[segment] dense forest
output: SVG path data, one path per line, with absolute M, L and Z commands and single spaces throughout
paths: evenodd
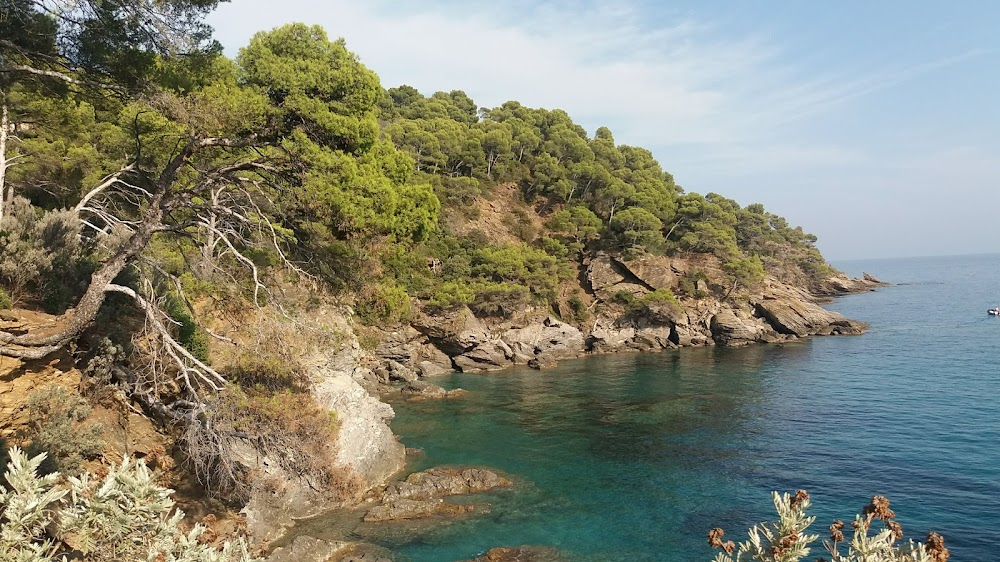
M 234 441 L 252 433 L 260 454 L 297 452 L 285 468 L 348 495 L 358 484 L 322 459 L 339 423 L 312 400 L 302 366 L 279 338 L 261 336 L 249 347 L 213 330 L 213 318 L 264 309 L 281 318 L 327 301 L 350 304 L 358 322 L 376 328 L 390 327 L 419 314 L 440 314 L 467 306 L 479 318 L 506 318 L 528 307 L 551 311 L 572 323 L 585 315 L 578 279 L 592 256 L 704 256 L 724 272 L 717 298 L 756 286 L 769 274 L 809 288 L 832 273 L 815 246 L 816 238 L 757 204 L 743 205 L 715 193 L 701 195 L 683 190 L 647 149 L 617 143 L 606 126 L 590 134 L 561 109 L 529 108 L 513 100 L 495 108 L 480 107 L 462 91 L 423 94 L 408 85 L 386 88 L 346 45 L 319 28 L 296 23 L 256 34 L 234 59 L 227 58 L 202 21 L 218 0 L 126 0 L 67 2 L 0 0 L 0 309 L 47 314 L 44 327 L 20 325 L 16 314 L 0 330 L 0 357 L 25 362 L 65 355 L 91 378 L 122 392 L 177 435 L 183 457 L 207 494 L 237 504 L 248 500 L 256 483 L 227 455 Z M 49 469 L 15 449 L 16 477 L 53 504 L 52 480 L 34 482 L 35 471 L 76 470 L 99 449 L 79 424 L 88 408 L 74 395 L 51 391 L 31 399 L 39 415 L 23 442 L 49 454 Z M 704 298 L 704 273 L 693 271 L 676 289 L 620 297 L 634 312 L 651 303 Z M 243 546 L 225 554 L 189 550 L 198 537 L 160 525 L 150 536 L 191 559 L 247 559 Z M 125 463 L 114 473 L 161 497 L 147 470 Z M 40 553 L 70 552 L 69 544 L 49 541 L 31 547 Z M 487 218 L 484 204 L 508 193 L 503 212 Z M 45 535 L 52 520 L 37 519 L 26 542 Z M 97 552 L 113 542 L 107 534 L 83 546 Z M 159 522 L 173 505 L 164 503 L 150 517 Z

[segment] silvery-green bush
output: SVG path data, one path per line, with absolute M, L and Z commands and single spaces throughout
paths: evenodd
M 208 562 L 253 562 L 244 540 L 238 539 L 218 547 L 198 541 L 207 529 L 200 524 L 185 532 L 181 530 L 182 512 L 174 509 L 171 490 L 158 485 L 153 474 L 141 460 L 124 459 L 120 464 L 110 467 L 103 479 L 87 473 L 77 477 L 68 477 L 63 486 L 57 473 L 39 477 L 38 470 L 45 457 L 44 453 L 30 458 L 15 446 L 9 450 L 10 459 L 5 476 L 8 487 L 0 493 L 0 561 L 33 562 L 66 561 L 68 555 L 82 554 L 87 561 Z

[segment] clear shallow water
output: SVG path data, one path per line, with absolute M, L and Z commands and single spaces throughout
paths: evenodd
M 944 534 L 954 561 L 988 561 L 1000 538 L 1000 320 L 986 316 L 985 309 L 1000 303 L 1000 255 L 837 263 L 854 276 L 864 270 L 901 285 L 841 299 L 830 308 L 872 324 L 865 336 L 817 338 L 803 342 L 732 349 L 686 349 L 663 353 L 593 357 L 564 363 L 549 372 L 518 369 L 485 375 L 450 375 L 437 381 L 448 388 L 463 387 L 471 393 L 462 399 L 399 404 L 393 428 L 407 446 L 423 449 L 413 469 L 442 464 L 481 464 L 507 471 L 520 482 L 514 491 L 483 497 L 494 505 L 490 513 L 448 525 L 382 531 L 382 527 L 355 528 L 353 536 L 385 545 L 413 562 L 444 562 L 472 557 L 494 546 L 532 544 L 561 547 L 573 560 L 706 561 L 714 555 L 704 541 L 708 528 L 721 525 L 737 541 L 748 526 L 771 515 L 769 491 L 805 488 L 812 494 L 818 535 L 835 518 L 850 519 L 873 494 L 888 495 L 907 535 L 922 539 L 930 528 Z

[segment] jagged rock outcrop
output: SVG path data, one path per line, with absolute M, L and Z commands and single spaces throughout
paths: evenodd
M 759 318 L 753 317 L 739 309 L 722 309 L 710 319 L 710 327 L 713 338 L 718 345 L 736 346 L 765 341 L 773 341 L 777 335 L 775 330 Z
M 670 258 L 663 256 L 645 256 L 631 260 L 615 259 L 618 263 L 630 273 L 633 277 L 652 290 L 665 289 L 671 289 L 677 286 L 678 278 L 678 273 L 672 266 Z
M 493 339 L 485 323 L 474 315 L 467 307 L 462 307 L 452 313 L 434 316 L 424 316 L 414 321 L 412 325 L 414 329 L 426 336 L 441 351 L 451 356 L 460 355 L 470 351 L 483 344 L 490 343 Z
M 381 497 L 380 504 L 370 509 L 363 519 L 367 522 L 378 522 L 426 517 L 433 515 L 455 515 L 486 510 L 486 505 L 475 506 L 467 504 L 453 504 L 443 501 L 444 497 L 478 493 L 511 486 L 511 481 L 490 470 L 479 468 L 464 468 L 438 467 L 409 475 L 405 480 L 391 484 L 386 488 Z
M 379 349 L 386 361 L 385 378 L 409 381 L 413 376 L 395 376 L 395 361 L 408 365 L 418 377 L 442 371 L 444 359 L 437 357 L 432 365 L 414 365 L 408 342 L 417 341 L 447 358 L 455 369 L 465 372 L 486 372 L 522 364 L 541 369 L 556 365 L 559 360 L 576 357 L 588 352 L 606 353 L 633 350 L 650 351 L 680 347 L 714 345 L 735 346 L 817 335 L 862 333 L 866 326 L 818 306 L 817 297 L 869 289 L 883 283 L 868 274 L 864 279 L 850 279 L 842 275 L 831 278 L 826 290 L 818 295 L 768 277 L 761 286 L 748 292 L 742 289 L 733 296 L 731 283 L 718 281 L 726 277 L 718 258 L 707 254 L 683 257 L 645 256 L 628 260 L 601 252 L 586 259 L 581 287 L 598 300 L 597 318 L 588 326 L 573 326 L 552 316 L 532 315 L 531 310 L 513 319 L 479 319 L 466 306 L 448 314 L 422 317 L 413 323 L 414 329 L 399 335 Z M 682 297 L 679 303 L 666 299 L 640 300 L 655 290 L 669 290 Z M 687 294 L 681 291 L 681 280 L 685 281 Z
M 360 478 L 362 491 L 382 484 L 404 467 L 405 449 L 386 424 L 395 416 L 392 408 L 368 392 L 359 382 L 373 377 L 345 310 L 323 309 L 312 312 L 312 321 L 321 320 L 326 329 L 339 335 L 335 344 L 302 358 L 302 363 L 311 375 L 313 396 L 318 404 L 334 412 L 339 425 L 337 443 L 331 449 L 336 456 L 328 462 L 349 468 Z M 279 536 L 298 519 L 312 516 L 335 507 L 328 492 L 291 474 L 285 474 L 273 459 L 260 458 L 249 452 L 244 456 L 248 466 L 281 483 L 281 489 L 272 494 L 255 496 L 244 509 L 248 527 L 257 540 L 266 541 Z
M 295 538 L 293 542 L 287 546 L 277 548 L 266 558 L 267 562 L 327 562 L 348 547 L 348 543 L 340 542 L 332 542 L 304 535 Z
M 508 487 L 513 484 L 510 480 L 489 469 L 477 468 L 437 467 L 411 474 L 405 480 L 389 484 L 383 495 L 383 499 L 414 499 L 423 500 L 449 496 L 462 495 L 487 491 L 499 487 Z
M 432 343 L 429 337 L 411 326 L 407 325 L 398 330 L 383 333 L 381 342 L 375 351 L 376 356 L 386 362 L 397 363 L 406 367 L 415 372 L 419 376 L 431 376 L 448 372 L 454 370 L 449 356 Z
M 513 328 L 503 333 L 502 339 L 512 351 L 516 362 L 524 362 L 531 361 L 551 363 L 563 359 L 578 357 L 583 353 L 586 347 L 585 336 L 579 329 L 550 316 L 538 323 L 532 323 L 520 328 Z M 518 361 L 524 358 L 528 361 Z
M 618 261 L 607 254 L 599 253 L 589 260 L 586 276 L 590 291 L 603 300 L 609 300 L 619 293 L 625 293 L 636 295 L 647 291 L 648 287 L 640 282 Z
M 439 498 L 424 500 L 415 500 L 399 498 L 374 507 L 362 518 L 366 522 L 383 522 L 423 518 L 433 516 L 454 516 L 469 513 L 477 510 L 476 506 L 468 504 L 456 504 L 446 503 L 443 499 Z
M 864 323 L 848 320 L 838 313 L 824 309 L 813 301 L 808 294 L 801 290 L 785 285 L 771 285 L 760 297 L 752 301 L 758 314 L 765 319 L 778 333 L 800 337 L 824 333 L 834 333 L 829 330 L 832 325 L 844 329 L 836 333 L 861 333 L 868 326 Z
M 812 288 L 812 292 L 817 295 L 826 297 L 868 292 L 876 290 L 877 288 L 892 285 L 878 279 L 869 273 L 865 272 L 861 278 L 851 278 L 844 274 L 840 273 L 829 277 L 817 286 Z

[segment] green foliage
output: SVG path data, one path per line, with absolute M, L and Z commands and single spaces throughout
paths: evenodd
M 397 285 L 381 283 L 367 286 L 360 294 L 355 307 L 355 312 L 362 322 L 369 325 L 373 325 L 378 323 L 391 324 L 397 323 L 401 320 L 408 318 L 411 312 L 410 305 L 410 298 L 405 289 Z
M 942 537 L 934 532 L 929 533 L 926 545 L 910 540 L 902 544 L 902 529 L 898 524 L 886 498 L 876 495 L 855 519 L 853 536 L 845 554 L 840 553 L 840 543 L 844 541 L 844 522 L 837 520 L 830 527 L 830 540 L 822 543 L 835 562 L 946 562 L 949 556 Z M 716 527 L 707 534 L 710 546 L 723 550 L 712 560 L 716 562 L 797 562 L 809 556 L 811 543 L 819 539 L 818 535 L 809 535 L 805 532 L 815 520 L 815 516 L 807 516 L 806 511 L 810 506 L 809 494 L 801 490 L 794 495 L 772 492 L 772 500 L 780 520 L 773 522 L 762 522 L 749 529 L 748 540 L 737 545 L 732 541 L 722 542 L 723 530 Z M 873 522 L 881 520 L 881 529 L 873 529 Z
M 630 313 L 636 314 L 669 316 L 671 313 L 680 311 L 680 304 L 673 292 L 668 289 L 658 289 L 634 299 L 627 303 L 627 308 Z
M 752 288 L 761 282 L 765 276 L 765 272 L 763 264 L 759 256 L 753 256 L 749 258 L 742 257 L 734 259 L 724 264 L 723 269 L 733 283 L 734 288 L 738 286 L 748 288 Z
M 51 302 L 54 312 L 80 290 L 78 284 L 89 272 L 84 249 L 80 241 L 80 224 L 72 212 L 66 211 L 44 211 L 33 206 L 25 198 L 14 198 L 0 225 L 0 281 L 5 285 L 12 304 L 18 304 L 33 297 L 38 300 Z
M 577 322 L 585 322 L 590 316 L 586 302 L 578 296 L 574 295 L 567 300 L 567 304 L 569 308 L 569 312 L 571 315 L 571 319 Z
M 640 207 L 629 207 L 616 214 L 609 223 L 609 229 L 625 248 L 636 248 L 655 251 L 661 248 L 663 242 L 662 231 L 662 222 L 655 215 Z
M 74 473 L 80 470 L 84 460 L 96 458 L 102 451 L 103 443 L 102 439 L 103 427 L 98 423 L 82 424 L 92 410 L 86 401 L 79 395 L 70 391 L 63 386 L 53 385 L 36 391 L 30 396 L 26 404 L 30 420 L 30 424 L 24 436 L 30 441 L 29 450 L 48 453 L 47 462 L 44 466 L 46 472 L 64 471 Z
M 172 292 L 164 296 L 163 309 L 177 324 L 177 341 L 197 358 L 205 363 L 209 360 L 209 336 L 205 330 L 199 326 L 184 300 L 179 296 Z
M 699 299 L 707 297 L 709 294 L 708 290 L 709 278 L 703 271 L 687 271 L 681 277 L 678 282 L 678 289 L 685 295 L 692 298 Z
M 624 290 L 619 290 L 614 293 L 611 298 L 612 302 L 623 305 L 630 306 L 634 303 L 635 299 L 635 295 L 631 292 Z
M 253 562 L 243 538 L 216 547 L 201 539 L 207 529 L 198 523 L 188 531 L 183 530 L 183 512 L 174 509 L 171 490 L 162 487 L 144 463 L 126 458 L 120 464 L 111 466 L 103 478 L 88 473 L 68 479 L 68 488 L 58 487 L 59 474 L 39 476 L 38 472 L 45 459 L 44 453 L 31 458 L 15 446 L 9 451 L 10 461 L 5 474 L 7 489 L 0 493 L 0 559 L 27 562 L 53 562 L 82 554 L 87 561 L 106 562 L 126 560 L 140 561 L 205 562 Z
M 500 282 L 476 281 L 470 285 L 475 294 L 475 300 L 470 304 L 470 308 L 477 314 L 487 316 L 509 317 L 521 310 L 532 301 L 531 288 L 520 284 L 511 282 Z
M 0 310 L 4 310 L 12 308 L 13 302 L 6 290 L 0 287 Z
M 461 281 L 449 281 L 440 285 L 427 302 L 426 306 L 433 311 L 447 311 L 472 304 L 476 299 L 476 291 L 469 283 Z

